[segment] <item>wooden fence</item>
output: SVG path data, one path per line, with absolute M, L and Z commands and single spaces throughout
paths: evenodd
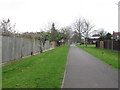
M 96 46 L 97 48 L 106 49 L 115 50 L 120 51 L 120 40 L 117 41 L 113 40 L 107 40 L 105 41 L 100 41 L 96 42 Z

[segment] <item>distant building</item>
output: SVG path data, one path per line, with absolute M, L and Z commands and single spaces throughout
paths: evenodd
M 120 40 L 120 32 L 114 32 L 113 30 L 113 40 Z
M 94 44 L 98 41 L 100 40 L 98 40 L 100 36 L 93 36 L 88 38 L 88 43 L 90 44 Z

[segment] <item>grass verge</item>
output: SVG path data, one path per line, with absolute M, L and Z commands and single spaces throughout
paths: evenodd
M 14 63 L 8 65 L 3 67 L 2 70 L 2 87 L 5 88 L 61 88 L 65 68 L 68 54 L 70 45 L 64 45 L 59 47 L 58 47 L 52 50 L 39 54 L 38 55 L 29 57 Z
M 84 49 L 83 49 L 84 45 L 81 45 L 77 44 L 75 45 L 89 53 L 99 59 L 110 65 L 116 69 L 118 69 L 118 52 L 116 51 L 109 50 L 97 48 L 95 48 L 95 45 L 88 45 L 88 47 Z

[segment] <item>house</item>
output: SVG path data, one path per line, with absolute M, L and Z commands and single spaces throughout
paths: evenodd
M 97 44 L 95 43 L 100 40 L 98 40 L 99 38 L 99 36 L 92 36 L 88 38 L 88 43 L 91 44 Z
M 120 40 L 120 32 L 114 32 L 113 30 L 113 40 Z

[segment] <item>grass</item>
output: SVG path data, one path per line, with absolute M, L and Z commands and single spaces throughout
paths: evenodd
M 39 54 L 38 55 L 29 57 L 14 63 L 8 65 L 3 67 L 2 70 L 2 87 L 5 88 L 61 88 L 65 68 L 68 54 L 70 45 L 64 45 L 59 47 L 58 47 L 52 50 Z
M 84 45 L 80 45 L 79 44 L 75 45 L 82 49 L 89 53 L 99 59 L 110 65 L 116 69 L 118 69 L 118 52 L 116 51 L 109 50 L 97 48 L 95 48 L 95 45 L 88 45 L 88 47 L 84 49 L 83 49 Z

